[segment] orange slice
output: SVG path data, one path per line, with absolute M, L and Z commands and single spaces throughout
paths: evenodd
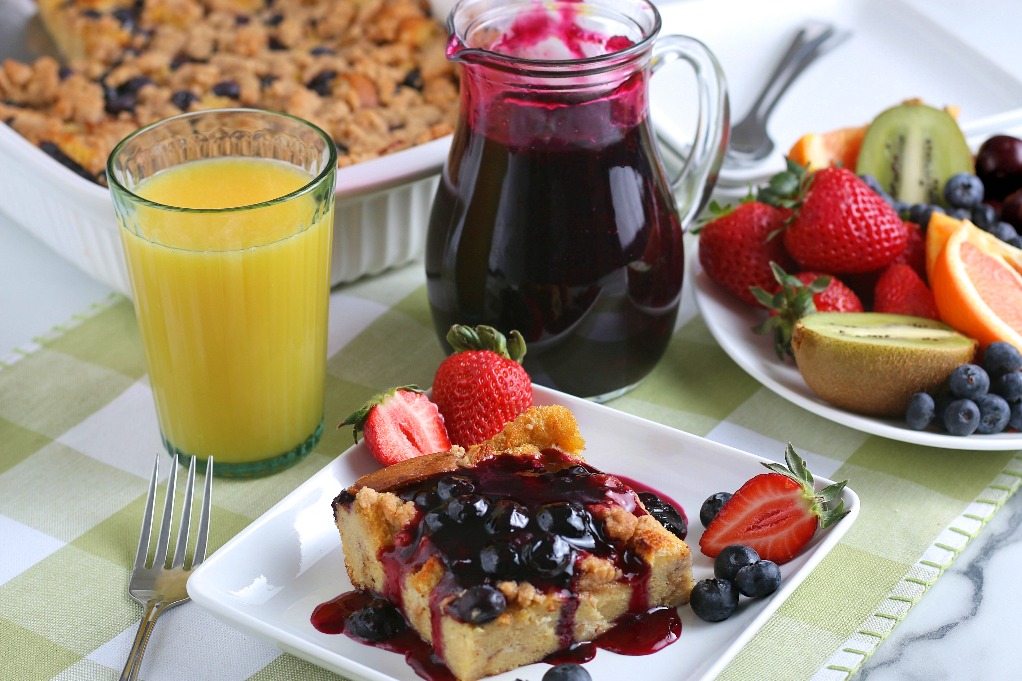
M 932 279 L 933 266 L 951 235 L 964 225 L 967 226 L 968 233 L 967 240 L 977 245 L 987 252 L 1001 255 L 1017 271 L 1022 272 L 1022 250 L 1002 241 L 993 235 L 979 228 L 968 220 L 964 221 L 953 218 L 945 214 L 933 212 L 926 230 L 926 241 L 925 245 L 926 263 L 926 270 L 928 279 Z
M 951 234 L 933 265 L 930 283 L 942 320 L 962 333 L 973 337 L 984 347 L 995 341 L 1007 341 L 1022 350 L 1022 276 L 1001 254 L 984 249 L 982 245 L 969 240 L 972 234 L 969 224 L 963 224 Z
M 866 130 L 866 125 L 839 129 L 823 133 L 809 133 L 802 136 L 792 147 L 786 156 L 800 165 L 816 169 L 839 164 L 854 171 L 858 155 Z

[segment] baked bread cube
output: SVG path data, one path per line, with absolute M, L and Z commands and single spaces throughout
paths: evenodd
M 389 599 L 460 681 L 470 681 L 536 662 L 577 642 L 590 641 L 611 629 L 621 618 L 687 602 L 693 585 L 689 546 L 646 511 L 636 492 L 619 479 L 589 466 L 582 455 L 584 443 L 570 409 L 557 406 L 531 408 L 488 442 L 407 460 L 364 476 L 334 499 L 333 510 L 342 541 L 348 575 L 356 587 Z

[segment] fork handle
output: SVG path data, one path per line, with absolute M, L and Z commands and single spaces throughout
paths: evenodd
M 119 681 L 135 681 L 138 675 L 146 646 L 158 618 L 165 609 L 166 603 L 160 598 L 153 598 L 148 601 L 133 644 Z

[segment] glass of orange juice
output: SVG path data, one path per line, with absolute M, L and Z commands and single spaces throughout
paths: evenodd
M 111 153 L 107 170 L 162 436 L 168 451 L 193 456 L 201 463 L 214 455 L 217 476 L 254 477 L 274 473 L 302 459 L 316 445 L 322 433 L 336 150 L 329 136 L 310 123 L 287 115 L 244 109 L 225 109 L 188 113 L 160 121 L 127 137 Z

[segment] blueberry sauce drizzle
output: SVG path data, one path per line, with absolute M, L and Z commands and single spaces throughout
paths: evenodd
M 401 587 L 407 575 L 417 573 L 429 560 L 441 560 L 445 574 L 430 595 L 433 648 L 417 636 L 411 627 L 388 640 L 368 644 L 403 654 L 418 675 L 430 681 L 445 681 L 453 677 L 440 661 L 444 655 L 440 624 L 445 614 L 461 621 L 488 621 L 503 612 L 503 596 L 495 586 L 502 581 L 527 581 L 543 592 L 564 595 L 557 631 L 562 649 L 545 660 L 552 663 L 589 661 L 599 647 L 629 655 L 647 655 L 668 645 L 680 636 L 681 624 L 676 608 L 649 607 L 649 564 L 627 549 L 623 550 L 608 536 L 601 512 L 616 506 L 637 516 L 646 515 L 635 491 L 650 492 L 649 488 L 579 463 L 554 450 L 544 450 L 537 458 L 496 456 L 455 474 L 444 473 L 393 491 L 416 506 L 418 516 L 379 557 L 384 566 L 386 578 L 383 596 L 400 608 L 402 601 Z M 621 617 L 616 627 L 589 643 L 572 642 L 578 599 L 573 597 L 581 560 L 590 554 L 611 562 L 633 590 L 627 613 Z M 311 617 L 314 628 L 325 633 L 344 633 L 346 619 L 378 595 L 354 590 L 318 606 Z M 352 503 L 355 497 L 347 489 L 336 498 L 341 505 Z M 471 608 L 460 600 L 472 594 Z M 661 495 L 666 505 L 681 507 Z

